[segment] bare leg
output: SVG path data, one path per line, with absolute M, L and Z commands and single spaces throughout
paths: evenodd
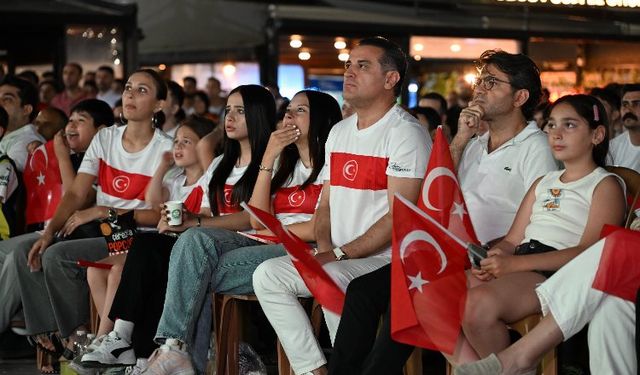
M 111 270 L 104 270 L 93 268 L 89 268 L 87 276 L 91 290 L 92 295 L 101 319 L 97 334 L 97 338 L 113 330 L 113 322 L 109 318 L 109 314 L 113 300 L 119 284 L 124 263 L 126 259 L 126 254 L 120 254 L 100 260 L 100 263 L 112 264 Z
M 497 353 L 511 345 L 506 323 L 513 322 L 540 311 L 540 304 L 534 289 L 538 283 L 544 282 L 545 278 L 540 274 L 532 272 L 520 272 L 507 275 L 470 289 L 468 293 L 463 322 L 463 331 L 469 342 L 481 358 L 486 357 L 492 353 Z
M 563 335 L 553 316 L 549 314 L 530 332 L 512 345 L 496 355 L 502 369 L 501 375 L 515 375 L 535 373 L 535 368 L 545 354 L 563 340 Z M 494 360 L 490 357 L 478 362 L 466 364 L 456 369 L 456 375 L 475 374 L 473 375 L 495 374 L 494 370 L 489 370 L 490 366 L 486 363 Z

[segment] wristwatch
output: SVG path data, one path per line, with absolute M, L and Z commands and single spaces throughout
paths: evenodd
M 334 256 L 335 254 L 336 261 L 340 261 L 342 260 L 349 259 L 348 255 L 340 248 L 342 247 L 335 247 L 333 250 Z
M 106 221 L 113 223 L 117 222 L 118 214 L 116 209 L 111 207 L 109 207 L 107 211 L 107 216 Z

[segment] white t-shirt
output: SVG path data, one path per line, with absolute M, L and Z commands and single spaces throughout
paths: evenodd
M 564 183 L 559 179 L 564 170 L 550 172 L 542 178 L 536 187 L 535 192 L 536 199 L 532 209 L 530 221 L 525 230 L 525 237 L 522 243 L 528 242 L 533 239 L 559 250 L 575 246 L 579 243 L 587 223 L 594 190 L 599 183 L 607 176 L 614 175 L 599 167 L 588 175 L 576 181 Z
M 365 129 L 359 130 L 357 126 L 358 118 L 357 114 L 341 121 L 332 128 L 326 143 L 324 180 L 330 180 L 330 215 L 332 243 L 336 246 L 341 246 L 358 238 L 389 211 L 387 184 L 387 176 L 406 178 L 423 178 L 432 144 L 429 136 L 416 119 L 396 104 L 376 123 Z M 390 246 L 380 253 L 388 257 Z
M 534 181 L 539 177 L 559 168 L 553 157 L 545 134 L 536 126 L 535 122 L 530 122 L 520 133 L 489 154 L 488 147 L 490 132 L 471 140 L 466 147 L 459 163 L 458 172 L 460 184 L 473 226 L 479 240 L 483 243 L 505 236 L 513 222 L 516 213 L 523 198 Z
M 143 150 L 133 153 L 126 152 L 122 144 L 122 138 L 127 126 L 113 126 L 100 130 L 94 137 L 84 157 L 78 172 L 92 175 L 97 177 L 97 190 L 96 205 L 125 209 L 139 209 L 150 208 L 145 201 L 145 194 L 146 188 L 151 178 L 162 158 L 163 153 L 172 149 L 172 140 L 161 131 L 156 129 L 150 142 Z
M 10 157 L 14 162 L 21 173 L 24 169 L 28 155 L 27 145 L 32 142 L 37 141 L 42 143 L 46 143 L 46 141 L 37 131 L 36 127 L 30 123 L 19 128 L 4 136 L 0 142 L 0 154 L 4 154 Z
M 307 180 L 314 169 L 305 167 L 301 160 L 298 161 L 293 172 L 292 178 L 276 191 L 272 198 L 273 206 L 273 211 L 280 222 L 285 226 L 291 224 L 305 222 L 311 220 L 317 206 L 322 188 L 324 170 L 322 170 L 314 182 L 308 185 L 302 190 L 300 190 L 301 185 Z
M 163 185 L 169 192 L 169 200 L 174 201 L 182 201 L 184 205 L 184 208 L 193 213 L 198 214 L 201 209 L 204 196 L 204 190 L 203 186 L 205 183 L 203 174 L 194 184 L 186 185 L 186 181 L 187 177 L 184 168 L 173 168 L 166 173 L 163 179 Z
M 0 160 L 0 203 L 5 204 L 16 190 L 18 188 L 19 182 L 18 177 L 13 165 L 9 159 L 3 158 L 5 159 Z
M 233 205 L 231 200 L 233 189 L 235 184 L 245 173 L 248 167 L 248 166 L 234 167 L 225 182 L 224 189 L 224 200 L 218 204 L 219 211 L 219 215 L 222 216 L 242 211 L 242 208 L 238 205 Z M 213 160 L 201 180 L 204 185 L 203 187 L 204 195 L 201 208 L 210 208 L 211 207 L 209 199 L 209 183 L 215 171 L 219 165 L 224 155 L 220 155 Z
M 606 164 L 630 168 L 640 173 L 640 146 L 636 146 L 631 143 L 629 132 L 627 131 L 614 138 L 610 143 L 609 152 Z
M 116 102 L 122 98 L 122 93 L 118 93 L 113 90 L 109 90 L 103 93 L 97 93 L 96 98 L 105 102 L 112 108 L 114 108 Z

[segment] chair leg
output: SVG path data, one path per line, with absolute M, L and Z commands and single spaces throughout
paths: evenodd
M 278 370 L 278 375 L 294 375 L 293 371 L 291 367 L 285 352 L 279 340 L 278 339 L 276 343 L 277 345 Z
M 229 301 L 223 297 L 219 299 L 220 303 L 219 312 L 217 320 L 219 321 L 216 330 L 216 340 L 217 338 L 216 347 L 216 374 L 222 375 L 226 374 L 227 362 L 228 340 L 227 342 L 229 327 L 228 321 L 230 318 Z
M 420 348 L 416 347 L 407 361 L 403 369 L 404 375 L 420 375 L 423 373 L 422 368 L 422 351 Z
M 229 321 L 228 344 L 228 358 L 227 363 L 228 375 L 239 375 L 239 352 L 240 334 L 239 329 L 240 325 L 239 318 L 240 320 L 239 313 L 240 303 L 237 299 L 232 299 L 230 311 L 231 316 Z

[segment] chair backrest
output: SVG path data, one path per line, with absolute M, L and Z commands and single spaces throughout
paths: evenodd
M 640 196 L 640 173 L 639 173 L 632 169 L 624 167 L 610 166 L 605 167 L 609 172 L 614 173 L 625 181 L 626 188 L 627 200 L 629 211 L 626 217 L 625 226 L 627 229 L 635 216 L 634 209 L 640 202 L 639 198 Z

